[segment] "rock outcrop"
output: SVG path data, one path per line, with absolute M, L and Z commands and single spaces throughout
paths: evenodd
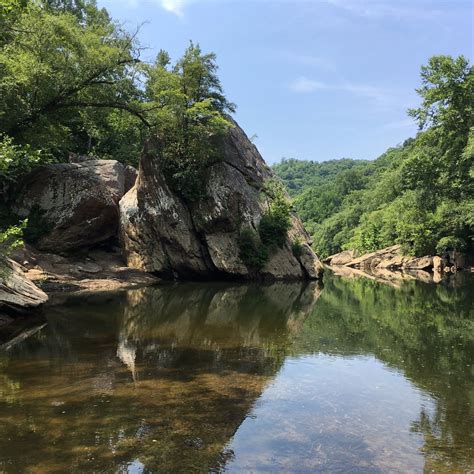
M 38 227 L 38 235 L 35 244 L 38 249 L 57 252 L 66 251 L 99 243 L 117 235 L 119 221 L 118 204 L 123 195 L 133 186 L 136 177 L 133 168 L 125 166 L 114 160 L 100 160 L 94 159 L 80 160 L 76 157 L 77 162 L 46 165 L 29 174 L 21 183 L 17 191 L 15 200 L 12 204 L 12 210 L 21 217 L 30 217 L 30 225 Z
M 47 301 L 48 297 L 45 293 L 26 277 L 20 265 L 10 259 L 6 259 L 6 268 L 2 268 L 2 274 L 0 277 L 0 312 L 17 313 L 22 311 L 36 308 Z
M 331 266 L 344 266 L 364 270 L 375 271 L 386 270 L 395 271 L 399 270 L 415 272 L 417 271 L 438 273 L 445 272 L 455 272 L 466 267 L 466 261 L 465 256 L 458 252 L 449 252 L 445 257 L 435 256 L 430 256 L 416 257 L 403 255 L 399 245 L 395 245 L 390 247 L 356 257 L 354 251 L 345 251 L 331 256 L 323 261 Z
M 348 250 L 335 254 L 334 254 L 324 259 L 324 263 L 331 265 L 337 265 L 335 266 L 345 265 L 349 263 L 356 258 L 356 254 L 354 250 Z
M 283 279 L 314 279 L 320 277 L 322 266 L 310 246 L 310 240 L 299 219 L 293 215 L 293 223 L 286 244 L 272 252 L 265 266 L 258 274 L 246 266 L 239 256 L 239 232 L 245 228 L 256 229 L 265 210 L 261 197 L 264 182 L 273 177 L 273 173 L 263 160 L 258 151 L 236 123 L 229 133 L 223 146 L 221 159 L 209 168 L 205 197 L 196 202 L 186 201 L 170 188 L 161 169 L 159 146 L 151 146 L 143 153 L 136 185 L 120 200 L 121 238 L 125 257 L 129 266 L 145 270 L 169 278 L 216 278 L 247 279 L 260 278 Z M 297 257 L 292 253 L 291 243 L 297 239 L 301 246 Z
M 77 292 L 95 292 L 110 291 L 118 289 L 128 289 L 152 285 L 158 282 L 158 278 L 146 272 L 126 267 L 123 260 L 120 249 L 115 247 L 88 249 L 87 255 L 82 252 L 77 255 L 70 255 L 66 257 L 52 253 L 40 252 L 29 244 L 14 250 L 11 254 L 11 259 L 22 265 L 25 276 L 34 283 L 41 282 L 41 287 L 47 292 L 55 293 L 72 291 Z

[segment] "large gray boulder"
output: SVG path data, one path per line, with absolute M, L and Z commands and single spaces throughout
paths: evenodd
M 117 235 L 119 219 L 118 204 L 124 194 L 134 183 L 133 170 L 114 160 L 104 160 L 90 159 L 77 162 L 46 165 L 29 174 L 21 183 L 16 193 L 16 198 L 12 205 L 13 211 L 21 217 L 29 217 L 31 225 L 39 227 L 40 234 L 35 245 L 41 250 L 60 252 L 96 244 Z
M 36 308 L 48 300 L 48 296 L 32 282 L 26 278 L 20 265 L 8 258 L 5 262 L 1 261 L 0 274 L 0 312 L 19 312 Z
M 121 241 L 128 265 L 166 277 L 191 278 L 230 278 L 315 279 L 321 276 L 322 266 L 310 246 L 310 240 L 299 219 L 293 215 L 293 225 L 285 245 L 272 252 L 266 265 L 258 274 L 246 266 L 239 256 L 239 233 L 244 228 L 256 229 L 267 206 L 261 196 L 265 181 L 275 176 L 240 127 L 236 123 L 227 136 L 222 149 L 222 159 L 209 167 L 205 193 L 206 197 L 195 202 L 185 201 L 170 188 L 161 169 L 159 145 L 149 146 L 143 153 L 136 185 L 120 200 Z M 302 244 L 296 257 L 292 252 L 291 243 L 297 240 Z

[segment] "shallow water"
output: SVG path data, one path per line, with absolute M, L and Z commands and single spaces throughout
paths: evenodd
M 47 325 L 23 341 L 0 351 L 0 472 L 362 472 L 464 472 L 474 469 L 474 279 L 466 277 L 460 284 L 435 286 L 413 281 L 401 282 L 398 288 L 362 278 L 344 279 L 326 274 L 323 288 L 315 284 L 232 285 L 222 284 L 175 284 L 92 297 L 78 296 L 58 301 L 46 310 Z

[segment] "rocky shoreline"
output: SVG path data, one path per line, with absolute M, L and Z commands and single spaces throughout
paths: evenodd
M 354 250 L 347 250 L 330 256 L 323 260 L 326 265 L 332 268 L 336 274 L 347 275 L 357 274 L 391 281 L 406 278 L 417 279 L 429 283 L 440 283 L 446 275 L 455 274 L 459 271 L 472 271 L 471 263 L 466 255 L 458 252 L 450 252 L 442 256 L 431 256 L 415 257 L 403 255 L 400 245 L 396 245 L 358 256 Z
M 172 189 L 162 168 L 159 142 L 145 146 L 138 171 L 115 160 L 101 160 L 88 156 L 70 155 L 70 163 L 48 164 L 33 171 L 17 184 L 4 204 L 19 219 L 27 218 L 30 244 L 16 250 L 8 262 L 10 276 L 0 279 L 0 313 L 15 313 L 36 308 L 46 301 L 50 292 L 105 291 L 157 284 L 160 279 L 265 281 L 288 280 L 310 280 L 322 278 L 323 266 L 311 248 L 311 241 L 300 220 L 295 214 L 291 214 L 291 226 L 283 244 L 274 246 L 262 268 L 249 267 L 241 258 L 239 243 L 241 232 L 246 229 L 256 234 L 260 221 L 268 209 L 269 198 L 265 194 L 265 184 L 275 176 L 243 130 L 235 123 L 221 147 L 221 158 L 209 166 L 204 198 L 191 202 Z

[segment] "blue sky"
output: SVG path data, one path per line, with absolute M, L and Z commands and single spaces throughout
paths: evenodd
M 191 40 L 199 43 L 204 51 L 217 53 L 220 75 L 226 94 L 238 107 L 235 117 L 249 136 L 257 135 L 255 142 L 267 162 L 272 163 L 286 157 L 321 161 L 344 157 L 372 159 L 416 133 L 416 125 L 406 116 L 406 109 L 420 103 L 414 90 L 419 84 L 419 68 L 434 54 L 464 55 L 473 60 L 473 2 L 469 0 L 309 0 L 99 0 L 99 5 L 106 7 L 113 17 L 132 29 L 145 22 L 140 31 L 140 41 L 148 48 L 143 54 L 145 60 L 152 60 L 161 47 L 177 59 Z

